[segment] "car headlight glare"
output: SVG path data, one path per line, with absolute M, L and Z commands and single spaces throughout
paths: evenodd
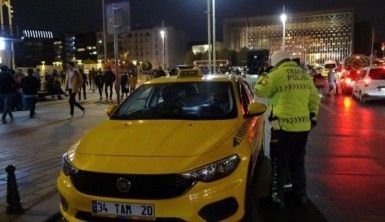
M 194 179 L 205 182 L 208 182 L 220 179 L 225 177 L 229 175 L 235 170 L 239 163 L 240 159 L 238 155 L 233 155 L 215 162 L 197 169 L 187 172 L 181 174 L 184 178 L 189 179 L 193 178 Z
M 67 153 L 63 155 L 62 160 L 62 169 L 63 173 L 67 176 L 69 175 L 73 175 L 77 173 L 78 171 L 78 169 L 74 166 L 73 165 L 70 160 Z

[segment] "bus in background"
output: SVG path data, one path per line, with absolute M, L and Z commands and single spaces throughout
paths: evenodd
M 340 67 L 338 67 L 337 72 L 340 79 L 340 85 L 341 93 L 344 94 L 351 94 L 352 92 L 353 85 L 355 84 L 358 73 L 359 75 L 359 70 L 365 67 L 367 67 L 371 65 L 370 58 L 367 56 L 359 54 L 355 54 L 350 56 L 349 56 L 344 59 Z

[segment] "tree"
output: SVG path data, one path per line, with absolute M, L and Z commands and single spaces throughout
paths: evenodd
M 247 64 L 247 53 L 248 49 L 245 47 L 243 48 L 241 48 L 238 53 L 238 62 L 239 64 L 237 65 L 242 66 L 246 66 Z
M 234 50 L 230 50 L 229 52 L 228 59 L 231 67 L 232 66 L 238 66 L 239 64 L 238 53 Z
M 185 64 L 192 66 L 194 61 L 195 61 L 195 55 L 192 51 L 188 51 L 185 56 Z
M 150 62 L 146 61 L 145 60 L 142 64 L 142 70 L 145 71 L 150 71 L 152 68 L 152 64 Z

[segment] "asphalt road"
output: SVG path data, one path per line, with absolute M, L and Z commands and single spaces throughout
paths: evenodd
M 345 96 L 328 97 L 322 105 L 318 121 L 318 126 L 311 132 L 308 143 L 306 163 L 308 178 L 308 191 L 311 199 L 328 221 L 355 221 L 376 222 L 385 221 L 385 151 L 385 102 L 371 102 L 365 105 L 361 105 L 350 96 Z

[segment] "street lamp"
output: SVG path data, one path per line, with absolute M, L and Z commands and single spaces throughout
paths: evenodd
M 165 69 L 165 37 L 166 33 L 165 30 L 162 29 L 160 32 L 160 35 L 162 39 L 162 57 L 163 63 L 162 61 L 163 65 L 163 69 Z
M 285 48 L 285 35 L 286 23 L 287 17 L 285 13 L 284 14 L 284 10 L 283 12 L 280 16 L 280 19 L 283 25 L 282 28 L 283 26 L 282 33 L 282 49 L 284 52 Z

